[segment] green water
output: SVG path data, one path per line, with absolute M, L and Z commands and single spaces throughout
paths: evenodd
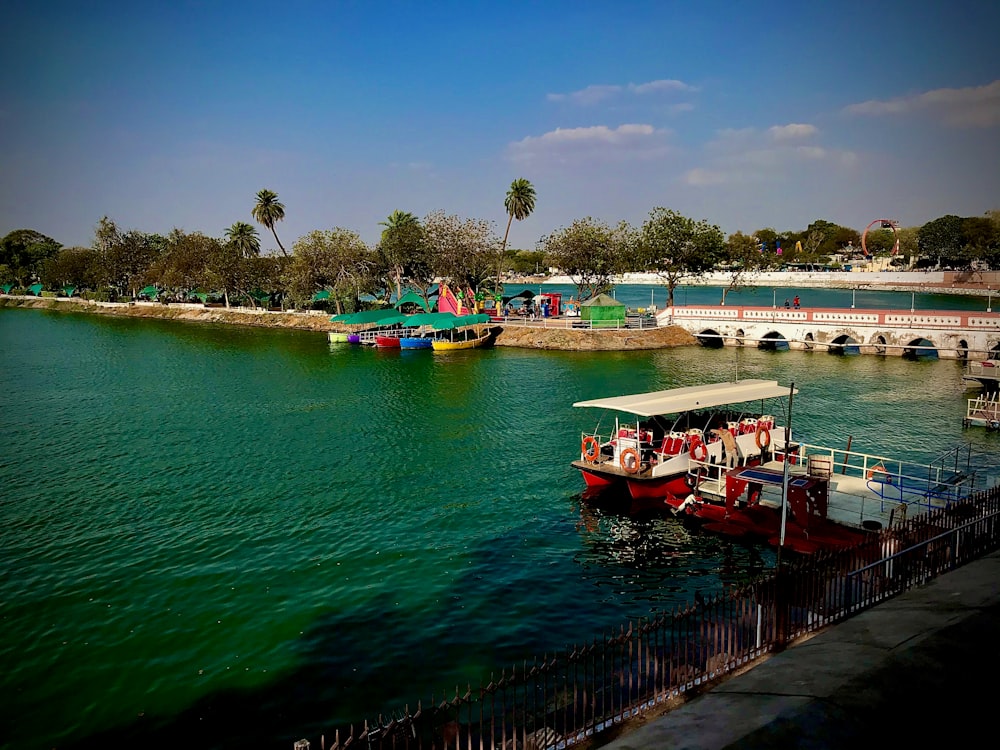
M 570 406 L 583 399 L 741 377 L 769 377 L 799 387 L 794 420 L 798 438 L 868 450 L 927 460 L 957 443 L 972 443 L 978 457 L 996 463 L 1000 436 L 961 428 L 966 396 L 958 362 L 689 348 L 629 353 L 569 353 L 493 349 L 444 354 L 328 345 L 323 334 L 123 319 L 25 310 L 0 310 L 0 624 L 0 748 L 151 746 L 287 748 L 295 740 L 478 681 L 520 659 L 584 641 L 631 618 L 687 602 L 695 591 L 714 592 L 772 564 L 772 552 L 691 531 L 673 519 L 634 519 L 603 511 L 581 502 L 582 479 L 569 465 L 597 414 Z

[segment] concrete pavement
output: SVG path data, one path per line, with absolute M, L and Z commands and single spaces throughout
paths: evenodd
M 606 750 L 646 750 L 674 748 L 701 750 L 776 748 L 864 748 L 875 742 L 914 743 L 914 747 L 929 747 L 941 742 L 959 746 L 992 746 L 1000 710 L 995 682 L 1000 666 L 1000 553 L 994 553 L 938 578 L 797 644 L 661 717 L 602 746 Z

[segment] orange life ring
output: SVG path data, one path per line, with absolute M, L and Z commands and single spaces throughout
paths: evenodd
M 621 468 L 628 473 L 633 474 L 639 471 L 640 465 L 640 458 L 637 450 L 633 448 L 629 448 L 621 452 L 620 461 Z M 625 459 L 630 456 L 634 457 L 634 462 L 630 464 Z
M 708 456 L 708 447 L 702 442 L 697 442 L 690 448 L 690 457 L 697 461 L 704 461 Z
M 600 452 L 600 445 L 598 440 L 592 436 L 587 436 L 583 438 L 581 450 L 584 455 L 585 460 L 589 462 L 594 463 L 598 457 Z
M 755 442 L 758 449 L 763 450 L 769 447 L 771 442 L 769 429 L 765 427 L 761 427 L 756 433 Z

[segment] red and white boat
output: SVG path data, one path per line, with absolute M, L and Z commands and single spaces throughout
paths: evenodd
M 660 505 L 669 498 L 686 497 L 698 479 L 699 471 L 722 470 L 759 464 L 763 457 L 784 446 L 783 429 L 776 424 L 773 414 L 784 411 L 776 401 L 787 397 L 794 391 L 771 380 L 744 380 L 575 402 L 576 407 L 597 408 L 620 414 L 581 437 L 581 457 L 571 464 L 580 470 L 589 489 L 595 491 L 617 486 L 626 487 L 632 499 L 642 505 Z

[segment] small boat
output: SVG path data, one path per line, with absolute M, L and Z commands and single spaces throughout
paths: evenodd
M 381 348 L 392 348 L 399 349 L 401 346 L 401 339 L 399 336 L 387 335 L 376 335 L 374 342 L 376 347 Z
M 492 343 L 492 332 L 488 330 L 478 331 L 471 329 L 453 329 L 450 336 L 446 334 L 432 339 L 432 347 L 434 351 L 452 351 L 466 349 L 479 348 Z
M 332 331 L 328 333 L 328 337 L 329 343 L 349 343 L 349 334 L 342 332 Z
M 399 339 L 400 343 L 400 348 L 405 350 L 420 349 L 432 349 L 432 344 L 433 338 L 430 336 L 404 336 Z

